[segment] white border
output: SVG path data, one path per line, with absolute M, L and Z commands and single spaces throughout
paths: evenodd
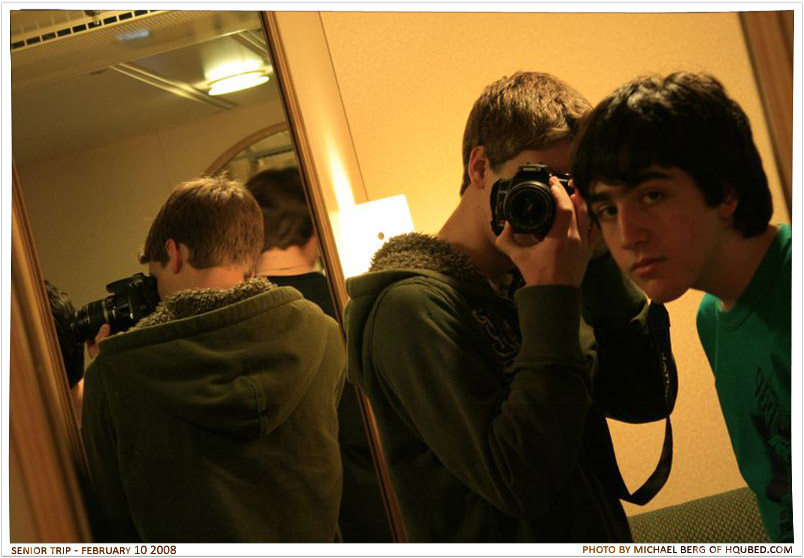
M 802 236 L 798 224 L 802 209 L 801 193 L 802 113 L 801 66 L 802 40 L 802 3 L 783 2 L 765 3 L 631 2 L 588 2 L 566 3 L 508 2 L 501 3 L 459 2 L 238 2 L 223 4 L 216 2 L 101 2 L 90 2 L 76 6 L 71 2 L 3 2 L 2 7 L 2 45 L 10 45 L 9 11 L 16 9 L 195 9 L 307 11 L 446 12 L 606 12 L 611 13 L 772 11 L 793 9 L 795 24 L 794 48 L 793 165 L 793 283 L 792 304 L 793 312 L 792 381 L 791 388 L 795 403 L 792 407 L 792 441 L 794 513 L 794 528 L 799 541 L 804 537 L 802 526 L 802 409 L 802 276 Z M 655 551 L 647 554 L 633 554 L 633 543 L 627 552 L 620 552 L 620 545 L 613 545 L 616 552 L 587 552 L 581 544 L 408 544 L 404 545 L 352 544 L 289 544 L 257 545 L 177 544 L 177 556 L 498 556 L 576 556 L 602 554 L 667 556 L 734 555 L 757 555 L 772 551 L 771 544 L 754 550 L 747 545 L 704 545 L 705 552 L 682 552 L 684 545 L 677 544 L 651 545 Z M 111 550 L 116 547 L 130 547 L 134 556 L 133 545 L 84 544 L 80 545 L 10 545 L 9 540 L 8 469 L 9 313 L 11 210 L 11 172 L 10 47 L 5 47 L 0 65 L 2 69 L 2 146 L 2 203 L 0 245 L 2 284 L 0 335 L 2 362 L 2 383 L 0 389 L 2 412 L 2 470 L 0 474 L 0 493 L 2 497 L 2 556 L 11 555 L 13 547 L 67 547 L 72 556 L 101 556 L 91 550 Z M 796 541 L 791 555 L 802 556 L 802 543 Z M 727 553 L 727 546 L 737 547 L 738 553 Z

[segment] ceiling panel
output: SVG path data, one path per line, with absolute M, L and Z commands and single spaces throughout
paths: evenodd
M 145 58 L 136 61 L 137 66 L 147 69 L 161 75 L 190 84 L 198 88 L 206 89 L 210 71 L 224 64 L 235 61 L 256 60 L 264 66 L 271 65 L 256 52 L 237 40 L 232 36 L 225 36 L 191 46 L 174 50 Z
M 171 82 L 193 86 L 200 90 L 199 98 L 210 100 L 223 99 L 230 108 L 263 102 L 280 96 L 274 79 L 263 85 L 212 99 L 206 95 L 208 70 L 221 62 L 248 58 L 259 59 L 270 69 L 270 61 L 260 56 L 260 45 L 253 49 L 232 35 L 246 29 L 257 29 L 257 37 L 263 37 L 257 12 L 165 12 L 147 15 L 137 22 L 96 29 L 75 36 L 59 39 L 60 43 L 35 45 L 12 53 L 12 93 L 13 149 L 15 161 L 20 165 L 92 148 L 107 143 L 204 118 L 225 109 L 180 96 L 111 69 L 121 63 L 130 64 Z M 81 16 L 83 12 L 25 10 L 12 13 L 12 27 L 19 29 L 47 25 Z M 143 40 L 119 41 L 118 35 L 145 26 L 151 31 Z
M 179 97 L 110 70 L 102 70 L 90 75 L 79 76 L 12 93 L 12 148 L 15 161 L 21 165 L 94 147 L 207 116 L 222 109 Z

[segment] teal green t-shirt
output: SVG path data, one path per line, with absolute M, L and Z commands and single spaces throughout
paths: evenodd
M 697 328 L 700 339 L 715 376 L 716 389 L 741 474 L 756 495 L 763 522 L 772 542 L 793 541 L 793 521 L 790 447 L 791 411 L 791 288 L 792 238 L 790 225 L 780 225 L 780 229 L 749 285 L 730 311 L 722 311 L 720 299 L 708 294 L 704 296 L 697 313 Z

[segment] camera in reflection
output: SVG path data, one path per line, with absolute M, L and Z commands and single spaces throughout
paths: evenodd
M 155 278 L 138 272 L 132 276 L 112 282 L 106 286 L 106 290 L 112 294 L 106 298 L 88 303 L 76 312 L 74 326 L 81 340 L 93 340 L 101 326 L 105 323 L 110 324 L 112 334 L 126 331 L 141 319 L 153 312 L 160 300 Z
M 496 236 L 501 233 L 507 220 L 515 233 L 528 233 L 543 237 L 549 230 L 555 217 L 555 202 L 549 186 L 550 177 L 555 176 L 570 195 L 575 191 L 569 184 L 570 175 L 557 173 L 545 164 L 527 164 L 519 167 L 515 175 L 510 180 L 501 179 L 494 183 L 491 194 L 492 228 Z

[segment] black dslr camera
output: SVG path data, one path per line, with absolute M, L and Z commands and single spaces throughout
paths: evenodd
M 507 220 L 515 233 L 527 233 L 543 236 L 548 232 L 553 223 L 555 212 L 555 202 L 549 186 L 549 177 L 556 176 L 570 196 L 575 190 L 569 185 L 570 175 L 557 173 L 544 164 L 528 164 L 520 166 L 514 177 L 508 180 L 500 179 L 493 185 L 490 199 L 492 216 L 491 225 L 495 234 L 500 235 Z
M 156 278 L 138 273 L 130 277 L 114 281 L 106 286 L 106 290 L 112 294 L 106 298 L 88 303 L 76 312 L 74 327 L 80 339 L 84 341 L 93 340 L 101 326 L 105 323 L 110 324 L 112 334 L 125 331 L 134 325 L 137 321 L 153 312 L 160 300 L 157 289 Z

